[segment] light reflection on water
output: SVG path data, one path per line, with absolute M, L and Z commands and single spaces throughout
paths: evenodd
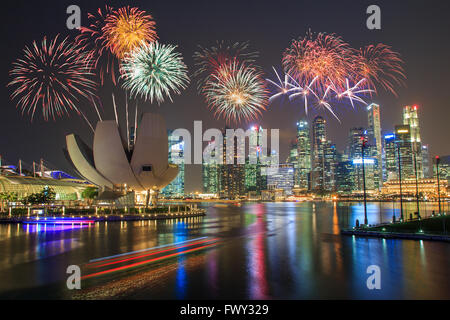
M 356 220 L 364 221 L 364 208 L 362 203 L 307 202 L 303 203 L 251 203 L 225 208 L 209 207 L 207 216 L 166 221 L 149 221 L 97 223 L 91 227 L 60 229 L 47 227 L 43 229 L 14 225 L 0 225 L 0 298 L 23 298 L 36 296 L 42 298 L 71 298 L 74 294 L 65 289 L 66 267 L 72 264 L 82 265 L 92 259 L 183 241 L 203 236 L 220 238 L 220 244 L 216 247 L 181 256 L 127 273 L 120 273 L 110 277 L 82 284 L 86 291 L 76 293 L 83 298 L 116 298 L 127 297 L 143 299 L 168 298 L 182 299 L 189 298 L 239 298 L 256 299 L 285 298 L 289 299 L 328 298 L 376 299 L 403 298 L 450 298 L 450 286 L 447 276 L 450 265 L 450 244 L 441 242 L 344 237 L 339 234 L 342 227 L 353 226 Z M 392 219 L 393 207 L 399 217 L 398 203 L 367 203 L 368 223 L 388 222 Z M 380 265 L 382 276 L 382 291 L 367 290 L 367 266 Z M 413 212 L 416 204 L 407 203 L 404 212 Z M 422 216 L 430 214 L 433 209 L 429 204 Z M 82 295 L 89 290 L 90 296 Z

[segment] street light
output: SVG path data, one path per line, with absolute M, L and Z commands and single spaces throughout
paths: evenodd
M 440 182 L 439 171 L 440 157 L 438 156 L 436 156 L 436 172 L 437 176 L 438 192 L 438 197 L 439 211 L 439 215 L 441 212 L 441 207 L 440 190 Z
M 416 197 L 417 209 L 418 217 L 420 218 L 419 196 L 418 181 L 417 167 L 416 158 L 416 149 L 413 153 L 414 162 L 415 174 L 416 192 Z
M 398 155 L 398 166 L 399 178 L 400 204 L 400 211 L 401 215 L 400 216 L 400 220 L 403 221 L 403 209 L 402 190 L 402 184 L 401 165 L 401 161 L 400 150 L 400 146 L 397 147 Z

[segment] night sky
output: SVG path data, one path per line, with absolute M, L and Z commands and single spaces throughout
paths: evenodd
M 450 155 L 449 131 L 450 117 L 450 63 L 449 54 L 450 20 L 448 16 L 450 9 L 450 1 L 360 1 L 356 0 L 348 1 L 261 1 L 211 1 L 188 0 L 180 1 L 111 1 L 106 3 L 116 8 L 126 5 L 136 6 L 152 14 L 157 24 L 158 35 L 162 43 L 177 44 L 191 72 L 194 68 L 192 55 L 199 44 L 205 47 L 214 45 L 217 40 L 250 41 L 252 48 L 261 54 L 257 62 L 268 76 L 273 76 L 271 66 L 280 67 L 282 53 L 292 39 L 304 35 L 308 29 L 317 32 L 337 33 L 354 48 L 380 42 L 390 45 L 404 58 L 407 78 L 407 87 L 397 89 L 398 97 L 382 92 L 371 100 L 381 105 L 381 122 L 383 133 L 393 130 L 394 125 L 401 123 L 402 106 L 415 104 L 419 105 L 419 113 L 422 141 L 430 145 L 431 155 Z M 0 153 L 6 162 L 15 165 L 20 157 L 27 165 L 42 158 L 54 167 L 73 173 L 66 161 L 62 152 L 66 134 L 74 132 L 82 136 L 89 144 L 93 136 L 87 124 L 74 114 L 69 118 L 46 122 L 40 116 L 31 123 L 28 116 L 22 116 L 9 99 L 11 88 L 6 88 L 12 63 L 21 53 L 23 48 L 34 40 L 40 41 L 45 35 L 52 38 L 57 34 L 74 37 L 79 31 L 66 29 L 66 8 L 73 3 L 81 7 L 82 13 L 82 26 L 87 22 L 87 14 L 106 4 L 101 1 L 11 1 L 7 6 L 2 3 L 2 42 L 0 70 L 0 94 L 2 111 L 0 121 Z M 193 80 L 188 89 L 179 96 L 175 96 L 173 103 L 165 103 L 160 106 L 140 102 L 140 106 L 149 111 L 162 113 L 166 119 L 168 128 L 186 128 L 192 131 L 194 120 L 203 120 L 203 128 L 222 128 L 225 124 L 223 120 L 216 120 L 196 91 L 196 84 Z M 251 123 L 260 124 L 265 128 L 280 128 L 281 160 L 286 158 L 290 140 L 294 139 L 296 122 L 305 117 L 303 106 L 295 103 L 284 102 L 271 105 L 260 120 Z M 343 151 L 350 127 L 367 126 L 367 114 L 362 106 L 354 110 L 347 106 L 338 110 L 341 124 L 328 113 L 321 113 L 328 121 L 328 136 Z M 371 4 L 380 5 L 382 14 L 382 29 L 375 31 L 366 29 L 366 8 Z M 186 170 L 186 191 L 201 190 L 201 166 L 191 165 Z M 105 118 L 113 119 L 110 84 L 99 91 L 104 106 Z M 119 88 L 114 88 L 119 103 L 125 99 L 124 91 Z M 96 120 L 94 112 L 89 110 L 89 119 Z M 316 114 L 312 113 L 307 116 L 310 121 Z M 250 124 L 241 124 L 246 129 Z

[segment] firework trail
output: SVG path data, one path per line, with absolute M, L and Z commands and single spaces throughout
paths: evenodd
M 268 98 L 268 92 L 265 86 L 261 72 L 252 67 L 247 66 L 243 63 L 234 62 L 224 63 L 218 68 L 217 72 L 208 77 L 204 89 L 204 93 L 208 104 L 215 112 L 216 116 L 225 118 L 228 122 L 232 121 L 237 122 L 243 119 L 250 121 L 259 116 L 265 108 Z
M 125 55 L 122 65 L 123 74 L 122 77 L 124 79 L 123 86 L 125 89 L 130 90 L 130 94 L 134 96 L 140 96 L 146 100 L 150 100 L 152 103 L 155 99 L 159 104 L 164 101 L 166 95 L 172 102 L 171 93 L 181 94 L 181 89 L 185 89 L 189 82 L 189 78 L 187 74 L 187 67 L 184 63 L 181 54 L 175 51 L 176 46 L 161 44 L 157 42 L 145 43 L 147 42 L 141 42 L 140 46 L 136 48 L 131 52 Z
M 103 85 L 104 81 L 109 73 L 112 81 L 115 85 L 117 77 L 115 71 L 118 67 L 118 60 L 112 53 L 108 44 L 108 39 L 104 32 L 104 28 L 106 25 L 106 20 L 109 15 L 113 13 L 113 8 L 106 5 L 104 11 L 100 8 L 94 13 L 88 13 L 89 26 L 80 28 L 80 34 L 76 37 L 76 41 L 86 50 L 90 52 L 91 56 L 95 63 L 95 68 L 100 79 L 100 83 Z
M 124 7 L 115 11 L 108 15 L 105 21 L 105 25 L 102 29 L 107 40 L 107 43 L 110 49 L 119 59 L 123 59 L 126 54 L 132 51 L 135 47 L 140 45 L 142 41 L 151 42 L 155 42 L 158 38 L 155 29 L 155 23 L 152 16 L 144 11 L 142 11 L 137 8 Z
M 94 63 L 91 56 L 78 44 L 70 42 L 67 37 L 61 41 L 58 36 L 48 42 L 45 36 L 39 45 L 35 40 L 30 47 L 26 46 L 21 57 L 14 62 L 10 75 L 13 79 L 7 86 L 16 87 L 11 95 L 11 100 L 17 100 L 17 106 L 23 113 L 31 114 L 31 120 L 35 116 L 37 109 L 41 109 L 44 119 L 60 117 L 74 109 L 79 115 L 83 113 L 76 106 L 82 97 L 90 101 L 95 97 L 96 83 L 92 79 L 95 75 L 93 71 Z

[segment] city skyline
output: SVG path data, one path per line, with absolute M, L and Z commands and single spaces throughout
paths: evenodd
M 318 4 L 312 4 L 308 9 L 308 13 L 298 10 L 304 19 L 298 25 L 287 18 L 281 23 L 261 23 L 257 18 L 270 10 L 275 19 L 290 12 L 273 8 L 266 3 L 258 3 L 258 11 L 254 12 L 252 3 L 240 4 L 241 10 L 232 14 L 240 23 L 223 28 L 219 23 L 211 23 L 215 32 L 205 32 L 198 23 L 183 30 L 171 27 L 172 15 L 166 15 L 166 5 L 159 3 L 151 6 L 155 19 L 162 21 L 163 38 L 178 45 L 191 71 L 193 67 L 192 55 L 198 44 L 204 45 L 213 44 L 217 38 L 242 41 L 251 39 L 251 47 L 262 54 L 258 60 L 266 75 L 270 75 L 272 66 L 278 67 L 281 63 L 281 52 L 291 39 L 303 34 L 310 28 L 316 32 L 337 33 L 358 46 L 368 43 L 361 38 L 369 38 L 373 41 L 385 42 L 397 49 L 404 59 L 408 78 L 406 88 L 398 88 L 398 98 L 382 92 L 369 101 L 380 105 L 382 130 L 393 131 L 394 125 L 401 123 L 403 105 L 418 105 L 421 119 L 422 139 L 428 143 L 430 155 L 446 155 L 450 153 L 445 138 L 445 120 L 449 112 L 445 105 L 450 98 L 440 82 L 430 86 L 433 71 L 445 72 L 447 61 L 442 54 L 446 50 L 432 50 L 437 45 L 424 36 L 430 29 L 444 37 L 448 29 L 438 27 L 445 19 L 427 20 L 403 27 L 395 16 L 383 15 L 383 28 L 377 32 L 365 28 L 365 4 L 353 4 L 346 15 L 356 19 L 346 19 L 342 15 L 342 24 L 339 19 L 322 19 L 318 22 L 314 17 L 320 15 L 330 15 L 335 4 L 326 3 L 330 10 L 323 12 Z M 75 130 L 87 141 L 91 139 L 89 129 L 82 120 L 73 117 L 49 123 L 37 118 L 32 124 L 16 110 L 13 103 L 9 101 L 9 90 L 3 85 L 1 91 L 4 107 L 0 133 L 3 137 L 0 148 L 4 161 L 17 164 L 19 157 L 29 163 L 44 158 L 55 166 L 71 173 L 61 149 L 64 144 L 64 135 Z M 65 26 L 67 3 L 62 2 L 53 6 L 52 12 L 44 12 L 41 7 L 23 3 L 10 8 L 10 17 L 14 20 L 18 16 L 32 24 L 39 22 L 40 30 L 29 30 L 24 27 L 19 28 L 14 38 L 9 39 L 10 46 L 2 52 L 2 75 L 6 76 L 11 63 L 25 44 L 48 33 L 55 33 L 54 24 L 62 26 L 57 32 L 73 34 Z M 195 93 L 195 86 L 191 85 L 183 95 L 174 97 L 174 104 L 163 103 L 160 107 L 142 103 L 146 110 L 163 114 L 167 120 L 168 129 L 186 128 L 192 132 L 193 120 L 202 120 L 206 127 L 225 127 L 224 121 L 215 120 L 202 99 Z M 289 152 L 290 143 L 296 132 L 296 122 L 306 117 L 302 106 L 284 101 L 275 101 L 259 120 L 238 126 L 245 128 L 255 124 L 267 128 L 280 128 L 280 159 L 285 159 Z M 367 116 L 364 106 L 357 106 L 356 111 L 345 108 L 338 109 L 341 125 L 329 113 L 319 112 L 328 122 L 328 130 L 339 150 L 343 150 L 350 127 L 366 126 Z M 408 2 L 408 6 L 386 2 L 381 4 L 384 12 L 393 11 L 402 18 L 412 16 L 418 10 L 439 15 L 446 11 L 443 3 L 425 7 L 419 2 Z M 198 9 L 201 5 L 209 12 L 208 16 L 201 16 L 209 21 L 218 20 L 232 7 L 222 7 L 217 4 L 198 3 L 189 6 L 179 5 L 177 10 L 187 10 L 194 14 L 200 14 Z M 201 165 L 188 165 L 186 169 L 186 191 L 193 191 L 201 188 Z M 412 31 L 422 37 L 427 52 L 417 50 L 403 35 Z M 111 109 L 110 86 L 106 85 L 104 92 L 99 92 L 104 101 L 105 118 L 114 119 Z M 80 2 L 80 6 L 84 15 L 101 4 Z M 272 34 L 270 48 L 265 43 L 263 34 Z M 117 102 L 123 104 L 125 99 L 123 92 L 117 92 Z M 39 143 L 30 143 L 37 131 L 41 136 Z M 313 111 L 305 118 L 310 121 L 318 114 Z M 54 19 L 42 18 L 51 15 Z M 253 24 L 254 28 L 244 28 Z M 181 116 L 170 117 L 174 113 Z M 432 117 L 439 113 L 442 117 Z M 5 85 L 8 79 L 2 78 Z

